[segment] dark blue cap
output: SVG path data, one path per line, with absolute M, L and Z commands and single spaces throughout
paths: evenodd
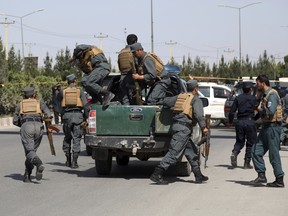
M 243 88 L 250 88 L 254 85 L 253 84 L 252 82 L 243 82 Z

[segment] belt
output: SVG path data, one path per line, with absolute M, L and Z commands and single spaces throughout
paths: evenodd
M 21 119 L 21 124 L 24 124 L 26 122 L 43 122 L 39 119 L 23 119 L 22 121 Z
M 255 120 L 251 117 L 237 117 L 238 120 Z
M 180 122 L 175 123 L 178 124 L 185 126 L 189 128 L 192 128 L 192 123 Z
M 281 122 L 265 122 L 267 123 L 263 123 L 263 127 L 274 127 L 281 126 Z

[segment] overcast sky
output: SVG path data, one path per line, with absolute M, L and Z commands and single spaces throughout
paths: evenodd
M 278 61 L 283 61 L 283 56 L 288 55 L 288 0 L 263 0 L 259 3 L 240 9 L 236 9 L 261 1 L 230 0 L 153 0 L 153 25 L 151 25 L 151 0 L 86 0 L 82 1 L 64 0 L 0 0 L 0 14 L 12 15 L 17 17 L 0 15 L 0 35 L 4 44 L 4 28 L 5 16 L 9 22 L 16 22 L 8 26 L 8 46 L 13 46 L 22 53 L 21 26 L 20 22 L 22 15 L 23 29 L 23 36 L 25 56 L 31 54 L 39 57 L 39 65 L 43 66 L 43 60 L 47 52 L 54 59 L 57 52 L 68 47 L 72 53 L 76 44 L 92 44 L 102 48 L 106 56 L 111 58 L 113 66 L 117 64 L 117 52 L 124 47 L 126 36 L 131 33 L 136 34 L 143 46 L 145 51 L 151 51 L 151 26 L 153 26 L 154 37 L 154 51 L 167 64 L 171 53 L 178 63 L 182 63 L 183 56 L 189 56 L 193 59 L 197 56 L 210 63 L 215 62 L 223 55 L 227 62 L 235 57 L 239 59 L 239 10 L 241 15 L 241 50 L 242 57 L 249 56 L 252 61 L 256 61 L 265 49 L 269 55 L 274 55 Z M 40 9 L 45 10 L 26 16 L 27 14 Z M 236 8 L 222 7 L 218 5 L 224 5 Z

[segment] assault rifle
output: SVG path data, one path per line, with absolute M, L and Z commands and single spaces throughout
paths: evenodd
M 210 114 L 206 114 L 205 117 L 206 126 L 208 129 L 208 133 L 204 136 L 202 138 L 197 144 L 199 146 L 201 146 L 203 143 L 203 147 L 201 149 L 201 154 L 205 159 L 204 168 L 207 168 L 207 163 L 210 150 L 210 134 L 211 136 L 210 125 L 211 116 Z
M 57 132 L 57 134 L 60 130 L 56 126 L 51 124 L 52 119 L 50 118 L 45 118 L 44 121 L 45 123 L 46 131 L 49 143 L 51 152 L 52 155 L 56 156 L 56 154 L 53 142 L 52 132 L 53 130 Z
M 137 80 L 134 80 L 135 82 L 136 98 L 136 101 L 137 105 L 142 105 L 142 100 L 140 92 L 140 88 L 139 83 Z M 130 62 L 132 70 L 132 73 L 135 74 L 137 73 L 135 68 L 135 64 L 134 66 L 133 62 Z

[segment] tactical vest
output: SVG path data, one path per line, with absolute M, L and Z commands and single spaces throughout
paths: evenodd
M 282 108 L 281 101 L 280 97 L 278 93 L 275 89 L 271 89 L 267 95 L 265 96 L 264 100 L 265 104 L 267 104 L 268 98 L 272 92 L 278 96 L 278 104 L 276 108 L 276 111 L 273 116 L 266 115 L 262 118 L 263 122 L 281 122 L 282 120 Z
M 174 113 L 183 113 L 185 114 L 192 119 L 192 109 L 191 102 L 194 96 L 192 93 L 180 93 L 179 96 L 178 96 L 175 104 L 173 110 Z
M 23 99 L 20 103 L 20 113 L 21 115 L 26 114 L 38 114 L 42 115 L 42 112 L 40 106 L 40 101 L 36 99 L 32 98 L 28 98 L 30 99 Z
M 121 50 L 118 55 L 118 65 L 120 72 L 126 74 L 130 71 L 136 72 L 135 71 L 135 63 L 133 54 L 130 47 L 128 47 Z
M 155 62 L 156 68 L 157 76 L 160 77 L 160 75 L 162 72 L 164 68 L 164 65 L 161 59 L 155 54 L 151 52 L 148 52 L 146 56 L 144 58 L 140 66 L 139 67 L 143 68 L 144 72 L 144 74 L 147 73 L 146 68 L 143 67 L 144 62 L 147 57 L 150 56 L 153 60 Z
M 85 50 L 83 59 L 81 61 L 79 66 L 85 73 L 89 73 L 93 70 L 92 65 L 93 64 L 86 64 L 91 61 L 92 58 L 99 54 L 102 54 L 103 52 L 103 51 L 95 46 L 91 46 L 89 49 Z
M 63 98 L 61 102 L 61 106 L 64 107 L 83 107 L 83 104 L 80 97 L 80 89 L 75 87 L 67 87 L 67 88 L 63 90 Z

